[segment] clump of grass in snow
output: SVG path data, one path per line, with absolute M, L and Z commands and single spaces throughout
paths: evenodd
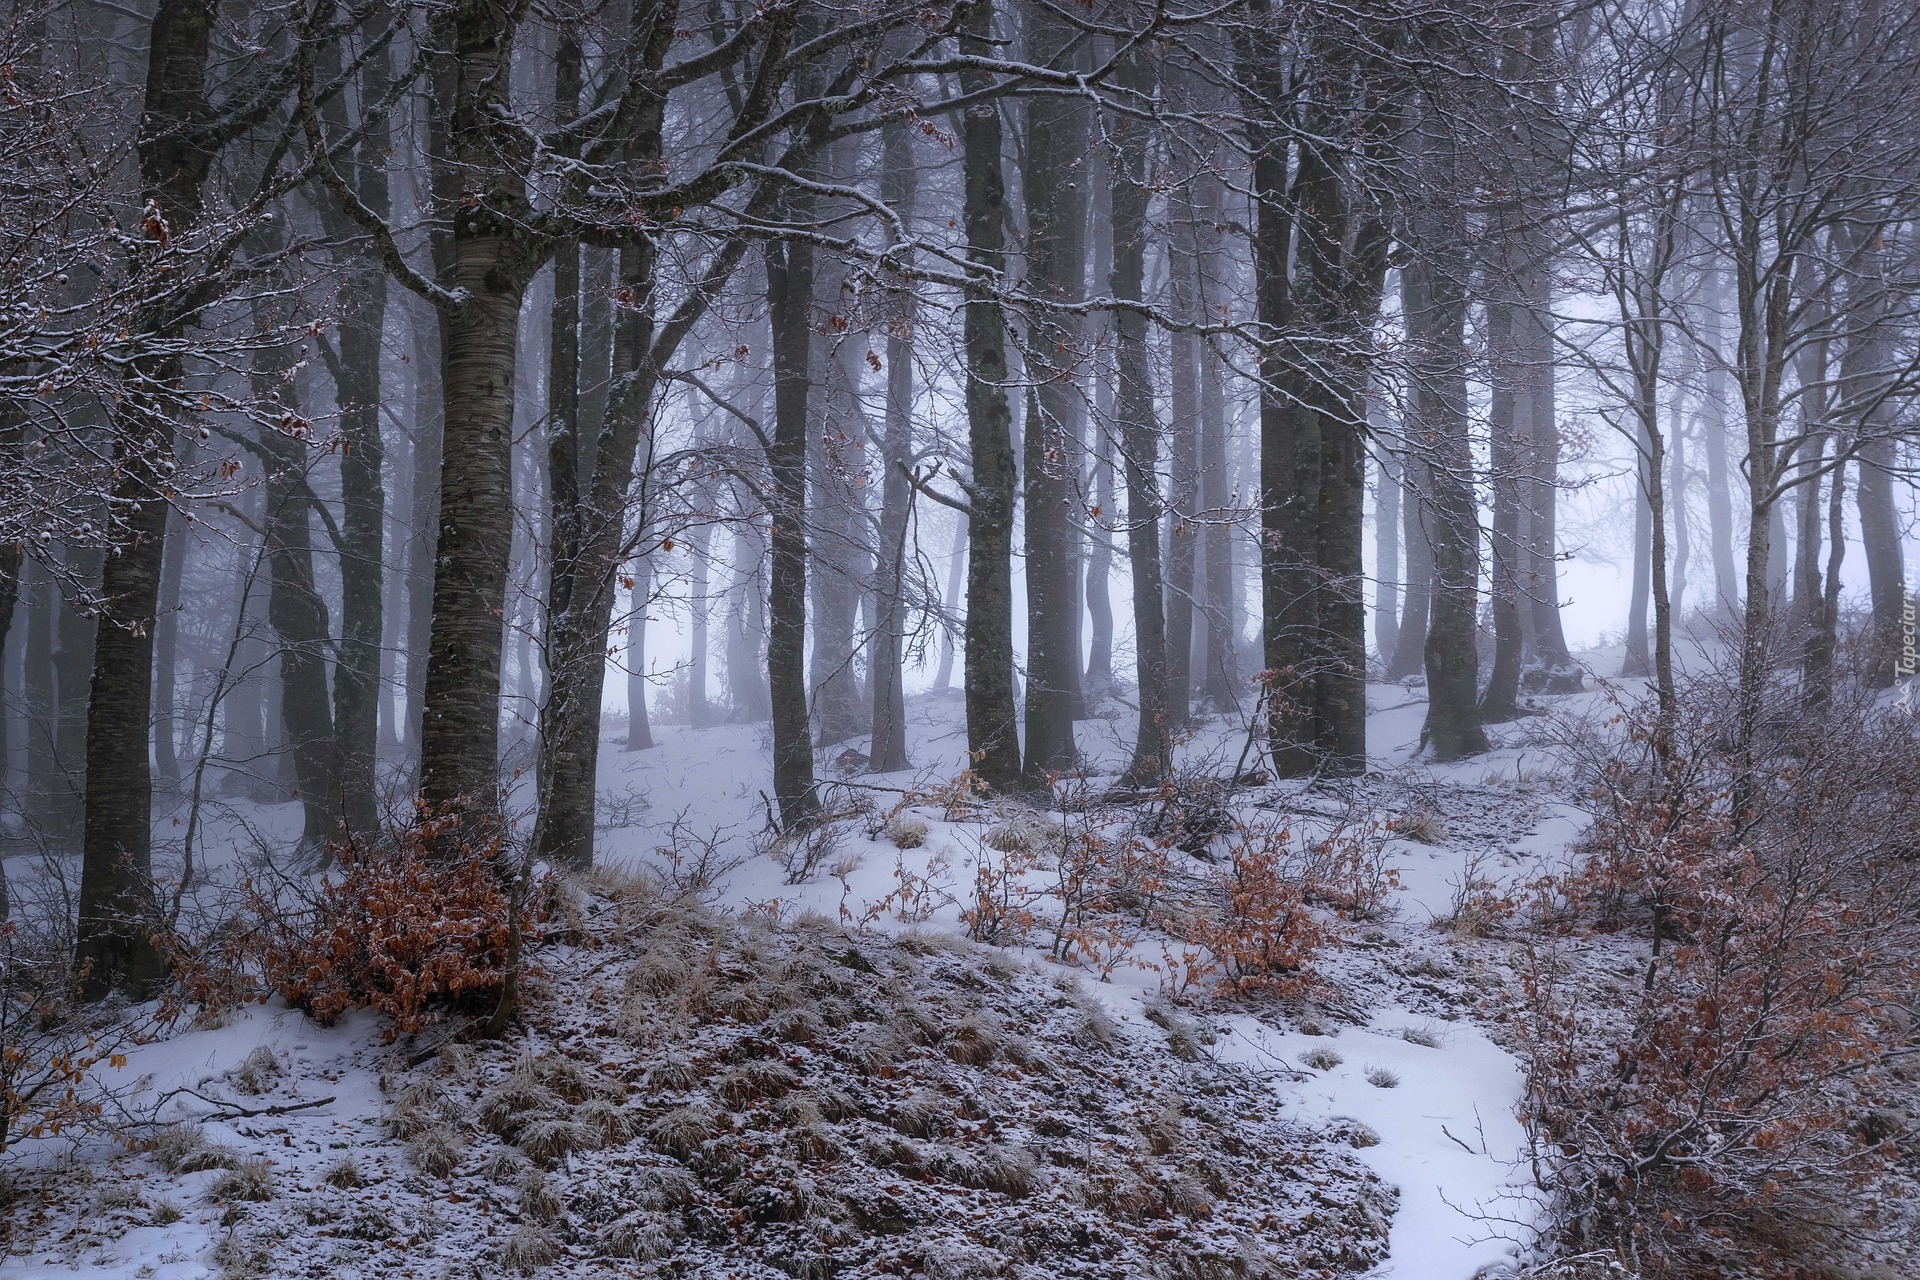
M 1400 1081 L 1399 1076 L 1392 1070 L 1382 1067 L 1368 1067 L 1365 1073 L 1366 1080 L 1373 1086 L 1384 1089 L 1396 1087 Z
M 273 1165 L 265 1157 L 248 1157 L 238 1160 L 215 1179 L 209 1190 L 211 1196 L 217 1200 L 262 1202 L 272 1199 L 274 1191 Z
M 1309 1068 L 1320 1071 L 1329 1071 L 1341 1065 L 1344 1060 L 1341 1055 L 1330 1048 L 1317 1047 L 1304 1055 L 1302 1060 Z

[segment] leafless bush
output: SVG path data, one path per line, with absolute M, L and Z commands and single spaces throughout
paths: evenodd
M 645 870 L 657 893 L 666 898 L 707 898 L 736 870 L 747 862 L 750 855 L 738 846 L 736 833 L 729 827 L 696 829 L 683 809 L 665 828 Z

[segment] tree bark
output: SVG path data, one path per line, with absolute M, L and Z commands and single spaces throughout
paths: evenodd
M 1463 261 L 1444 251 L 1465 241 L 1456 210 L 1441 209 L 1434 219 L 1430 237 L 1403 270 L 1403 298 L 1414 378 L 1412 446 L 1425 454 L 1431 487 L 1433 582 L 1425 655 L 1429 703 L 1425 735 L 1437 760 L 1451 761 L 1489 749 L 1478 715 L 1476 641 L 1479 533 L 1469 440 L 1464 337 L 1467 304 Z
M 875 580 L 876 615 L 870 665 L 871 706 L 869 766 L 875 773 L 909 769 L 904 708 L 904 652 L 908 607 L 903 595 L 906 551 L 913 495 L 905 470 L 912 462 L 913 351 L 910 337 L 916 314 L 911 289 L 901 293 L 901 313 L 887 332 L 885 361 L 887 382 L 881 445 L 882 499 Z M 903 220 L 911 220 L 917 191 L 910 138 L 904 119 L 890 119 L 882 131 L 883 167 L 880 196 Z
M 1203 347 L 1201 376 L 1200 497 L 1206 520 L 1202 533 L 1202 606 L 1205 625 L 1204 664 L 1200 692 L 1204 705 L 1219 712 L 1238 709 L 1241 693 L 1237 647 L 1241 618 L 1234 589 L 1234 532 L 1228 452 L 1228 430 L 1223 372 L 1217 353 Z M 1218 217 L 1218 192 L 1211 180 L 1203 190 L 1212 190 L 1201 208 Z
M 1078 615 L 1080 610 L 1075 521 L 1084 427 L 1077 367 L 1082 339 L 1080 318 L 1037 310 L 1028 322 L 1027 371 L 1033 384 L 1023 442 L 1027 634 L 1025 706 L 1025 773 L 1034 781 L 1078 763 L 1073 721 L 1081 695 Z M 1043 301 L 1074 303 L 1085 297 L 1089 114 L 1077 96 L 1041 95 L 1027 100 L 1023 188 L 1027 227 L 1026 262 L 1028 291 Z M 1082 67 L 1086 61 L 1075 48 L 1076 32 L 1052 16 L 1044 4 L 1025 7 L 1028 59 L 1036 65 Z
M 651 749 L 655 744 L 651 732 L 647 694 L 650 683 L 646 655 L 647 611 L 651 601 L 653 574 L 651 556 L 642 554 L 634 559 L 629 568 L 631 609 L 628 619 L 625 658 L 629 727 L 624 749 L 630 752 Z
M 765 254 L 775 379 L 775 421 L 770 460 L 771 563 L 768 593 L 769 635 L 767 661 L 772 707 L 774 789 L 782 827 L 793 830 L 819 811 L 808 710 L 805 659 L 807 553 L 806 538 L 807 459 L 814 249 L 803 240 L 768 244 Z
M 997 294 L 1005 282 L 1005 204 L 1000 107 L 992 98 L 965 108 L 963 128 L 963 220 L 967 244 L 968 280 L 964 298 L 965 396 L 973 474 L 969 492 L 967 595 L 964 627 L 966 717 L 971 768 L 992 791 L 1017 790 L 1023 784 L 1013 681 L 1011 546 L 1017 480 L 1008 403 L 1005 316 Z M 962 56 L 983 59 L 993 56 L 993 0 L 972 0 L 961 28 Z M 993 84 L 991 73 L 969 68 L 960 74 L 962 93 L 985 93 Z
M 1129 307 L 1115 313 L 1116 415 L 1127 495 L 1127 545 L 1132 582 L 1138 698 L 1137 735 L 1132 757 L 1119 783 L 1124 788 L 1155 788 L 1171 771 L 1173 710 L 1169 695 L 1160 536 L 1161 497 L 1157 477 L 1160 429 L 1155 414 L 1145 315 Z M 1150 175 L 1144 124 L 1123 116 L 1108 122 L 1117 144 L 1109 160 L 1109 186 L 1112 214 L 1113 260 L 1108 289 L 1117 300 L 1143 302 Z M 1124 89 L 1144 95 L 1152 90 L 1152 68 L 1136 56 L 1124 63 L 1115 80 Z
M 336 389 L 343 446 L 340 463 L 342 511 L 338 562 L 341 579 L 340 639 L 333 688 L 333 726 L 337 739 L 339 813 L 353 842 L 364 845 L 379 835 L 375 780 L 379 745 L 386 515 L 385 454 L 379 419 L 387 297 L 386 273 L 375 255 L 363 251 L 348 269 L 342 296 Z M 392 133 L 384 115 L 362 120 L 352 181 L 361 203 L 383 220 L 391 214 L 391 202 L 385 168 Z M 361 102 L 381 100 L 391 79 L 391 50 L 388 46 L 372 57 L 363 72 Z M 323 202 L 330 232 L 348 238 L 355 230 L 351 220 L 329 199 Z M 339 95 L 327 105 L 337 130 L 345 131 L 345 98 Z
M 1520 539 L 1522 474 L 1532 441 L 1520 439 L 1515 388 L 1529 372 L 1513 355 L 1513 309 L 1494 299 L 1485 306 L 1491 389 L 1488 419 L 1490 477 L 1493 501 L 1491 528 L 1491 602 L 1495 639 L 1494 660 L 1478 711 L 1483 724 L 1509 721 L 1517 714 L 1523 635 L 1518 563 L 1525 553 Z
M 1422 674 L 1433 584 L 1433 568 L 1430 502 L 1432 487 L 1427 460 L 1413 449 L 1399 460 L 1398 479 L 1401 495 L 1402 544 L 1405 550 L 1405 598 L 1395 649 L 1388 662 L 1387 679 L 1400 682 Z
M 172 449 L 171 435 L 158 408 L 136 401 L 112 445 L 118 478 L 113 499 L 126 521 L 103 568 L 86 728 L 86 773 L 83 854 L 74 963 L 81 993 L 95 999 L 117 986 L 140 992 L 158 980 L 162 965 L 143 917 L 149 910 L 152 780 L 149 750 L 153 689 L 153 639 L 169 509 L 162 460 Z M 201 215 L 202 190 L 214 161 L 199 128 L 210 112 L 206 79 L 216 7 L 210 0 L 159 0 L 149 31 L 149 58 L 138 152 L 142 190 L 174 236 L 186 232 Z M 142 373 L 156 385 L 168 385 L 185 375 L 179 357 L 165 357 Z M 177 331 L 180 320 L 165 316 L 157 323 Z
M 1398 646 L 1400 627 L 1399 611 L 1401 582 L 1400 533 L 1401 468 L 1383 443 L 1379 451 L 1376 472 L 1376 553 L 1375 642 L 1383 663 L 1390 663 Z M 1388 434 L 1376 418 L 1375 441 L 1384 441 Z

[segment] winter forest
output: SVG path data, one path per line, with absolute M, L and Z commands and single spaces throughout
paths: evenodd
M 1909 557 L 1920 463 L 1920 6 L 1884 0 L 0 0 L 0 1278 L 531 1277 L 976 1280 L 1894 1280 L 1920 1271 L 1920 746 Z

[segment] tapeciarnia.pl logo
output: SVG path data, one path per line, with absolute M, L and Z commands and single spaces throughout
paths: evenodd
M 1912 713 L 1916 708 L 1916 682 L 1914 676 L 1920 651 L 1916 643 L 1917 624 L 1915 595 L 1907 594 L 1901 616 L 1901 630 L 1902 648 L 1896 663 L 1896 678 L 1900 691 L 1898 707 Z

